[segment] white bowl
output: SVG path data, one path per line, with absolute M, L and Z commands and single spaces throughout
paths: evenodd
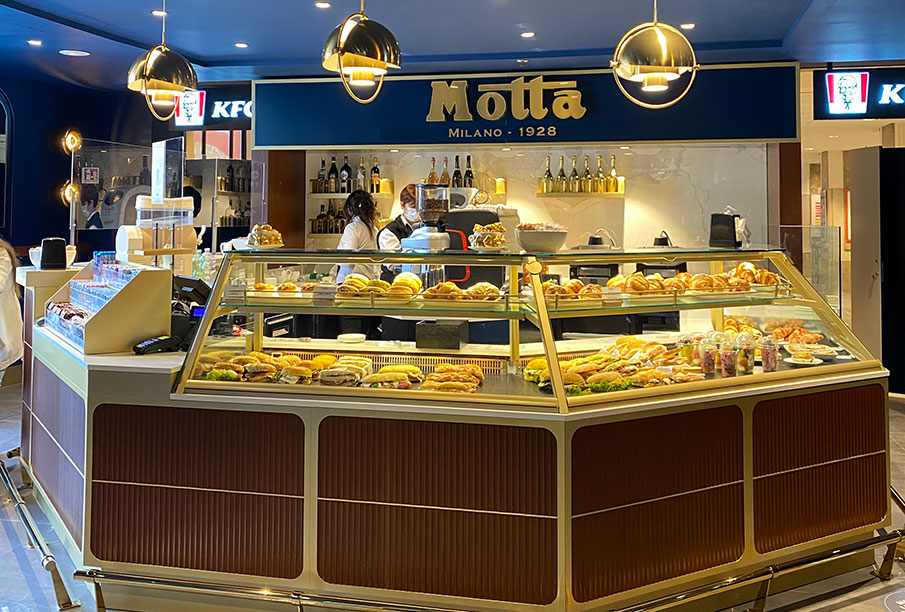
M 516 229 L 516 239 L 523 250 L 529 253 L 554 253 L 559 251 L 565 243 L 568 233 L 567 231 L 525 231 Z
M 33 247 L 29 249 L 29 258 L 32 265 L 36 268 L 40 268 L 41 256 L 41 247 Z M 67 268 L 71 266 L 74 262 L 77 254 L 77 250 L 75 246 L 67 245 L 66 250 L 66 260 Z

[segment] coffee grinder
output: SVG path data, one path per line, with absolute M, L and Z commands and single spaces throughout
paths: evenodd
M 404 250 L 435 252 L 447 250 L 450 246 L 450 240 L 448 235 L 444 230 L 440 229 L 440 225 L 447 215 L 450 209 L 450 202 L 449 187 L 445 185 L 433 184 L 416 184 L 416 203 L 423 226 L 415 230 L 411 236 L 402 240 L 401 245 Z

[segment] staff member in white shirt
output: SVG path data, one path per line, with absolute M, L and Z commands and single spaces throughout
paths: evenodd
M 378 232 L 378 245 L 381 251 L 401 251 L 401 240 L 412 235 L 414 230 L 421 226 L 420 214 L 417 209 L 416 190 L 414 184 L 409 184 L 400 192 L 400 204 L 402 213 Z M 389 266 L 383 265 L 381 271 L 381 279 L 391 283 L 396 273 Z
M 18 258 L 12 246 L 4 240 L 0 238 L 0 380 L 2 380 L 4 371 L 23 356 L 23 322 L 19 305 L 19 291 L 15 276 L 15 271 L 18 265 Z
M 379 214 L 375 203 L 368 192 L 361 190 L 355 190 L 348 196 L 342 210 L 347 222 L 337 249 L 357 251 L 368 250 L 377 250 L 378 218 Z M 342 283 L 345 278 L 353 272 L 362 274 L 372 279 L 376 278 L 377 271 L 376 266 L 364 264 L 357 264 L 353 266 L 341 263 L 337 277 L 337 282 Z

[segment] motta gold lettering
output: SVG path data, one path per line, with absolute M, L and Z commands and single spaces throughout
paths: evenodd
M 553 90 L 552 113 L 558 119 L 581 119 L 587 110 L 582 104 L 581 93 L 577 88 L 577 81 L 558 81 L 544 82 L 543 76 L 538 76 L 526 82 L 525 77 L 519 77 L 509 83 L 477 85 L 477 90 L 482 93 L 477 99 L 475 108 L 479 117 L 491 121 L 499 120 L 508 112 L 517 120 L 531 119 L 538 120 L 546 118 L 550 110 L 544 103 L 544 91 Z M 445 122 L 450 118 L 456 122 L 475 121 L 468 98 L 468 80 L 455 80 L 451 81 L 433 81 L 429 113 L 425 119 L 429 122 Z M 505 94 L 510 93 L 508 103 Z

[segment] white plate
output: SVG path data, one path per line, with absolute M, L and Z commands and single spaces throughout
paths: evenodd
M 823 360 L 815 358 L 810 361 L 806 361 L 797 359 L 791 357 L 783 359 L 783 361 L 788 364 L 796 366 L 807 366 L 820 365 L 824 363 Z
M 502 246 L 491 247 L 475 246 L 469 246 L 469 250 L 472 250 L 481 253 L 497 253 L 502 251 L 507 247 L 504 245 Z
M 364 342 L 366 339 L 366 335 L 359 333 L 348 333 L 344 334 L 337 335 L 337 340 L 344 343 L 352 344 Z

